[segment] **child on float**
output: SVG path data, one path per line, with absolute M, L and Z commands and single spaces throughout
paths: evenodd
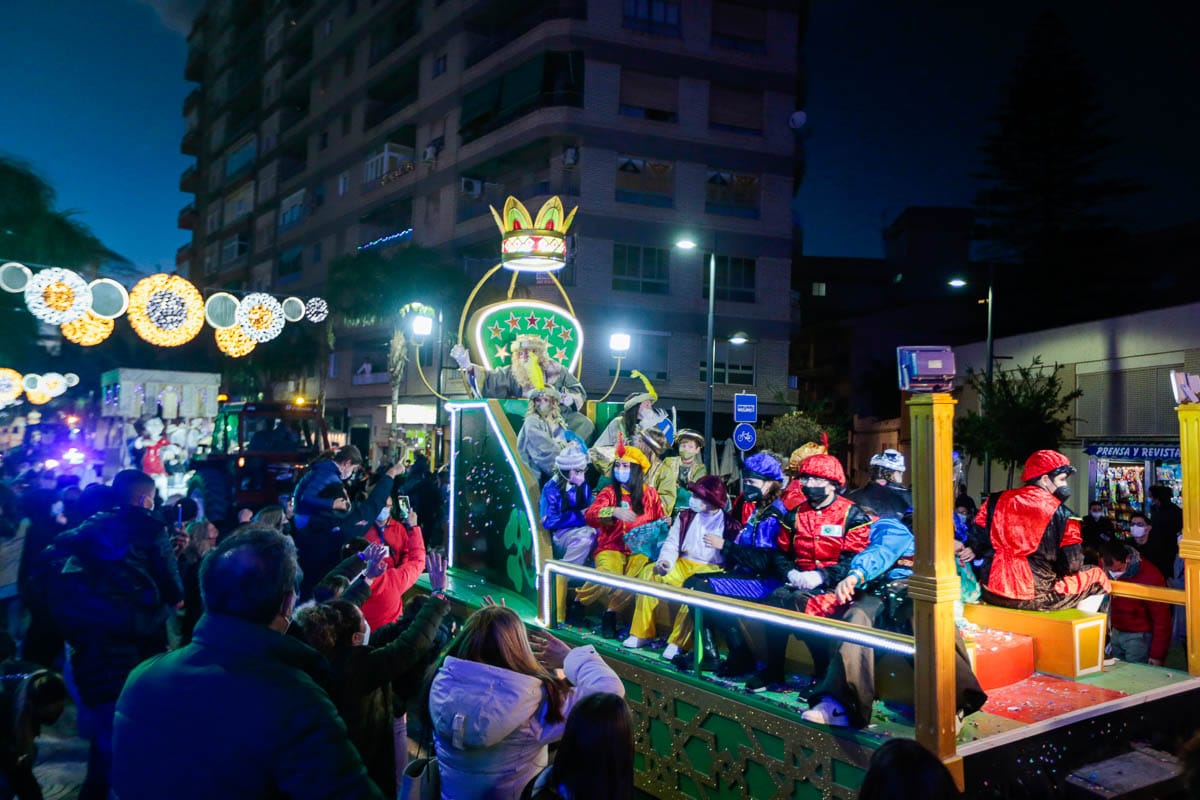
M 674 443 L 678 456 L 676 467 L 676 505 L 681 508 L 687 507 L 690 496 L 689 486 L 708 474 L 702 455 L 706 439 L 696 431 L 689 429 L 680 429 L 675 434 Z
M 653 568 L 647 567 L 642 577 L 673 586 L 682 586 L 688 578 L 699 574 L 719 572 L 723 562 L 721 550 L 727 536 L 736 535 L 737 525 L 725 509 L 728 498 L 723 482 L 717 476 L 708 476 L 691 485 L 691 497 L 688 508 L 681 510 L 663 543 Z M 647 595 L 639 595 L 637 599 L 629 637 L 624 642 L 625 647 L 640 648 L 651 642 L 656 636 L 655 613 L 660 600 Z M 679 611 L 662 657 L 670 661 L 691 651 L 692 626 L 688 620 L 688 610 L 686 606 Z
M 596 569 L 615 574 L 637 576 L 650 561 L 646 555 L 631 553 L 625 535 L 644 526 L 664 520 L 666 516 L 659 496 L 653 488 L 644 484 L 644 475 L 650 462 L 638 448 L 625 445 L 623 437 L 618 437 L 612 471 L 613 482 L 602 489 L 584 515 L 585 523 L 598 531 L 594 557 Z M 617 615 L 629 606 L 632 598 L 628 593 L 595 583 L 586 583 L 576 594 L 577 601 L 584 606 L 605 603 L 605 611 L 602 617 L 602 636 L 613 639 L 617 638 Z
M 667 516 L 673 516 L 677 506 L 677 489 L 678 457 L 664 456 L 669 446 L 666 434 L 658 428 L 644 428 L 639 435 L 636 444 L 647 456 L 650 464 L 644 479 L 645 483 L 655 489 L 663 504 L 664 511 Z
M 555 558 L 583 566 L 590 559 L 597 535 L 596 529 L 586 523 L 584 516 L 595 498 L 585 479 L 589 459 L 586 449 L 579 438 L 568 433 L 569 440 L 555 458 L 556 475 L 543 486 L 541 494 L 539 508 L 542 526 L 551 536 Z
M 761 452 L 747 458 L 742 468 L 742 493 L 752 510 L 747 522 L 734 533 L 718 537 L 711 533 L 706 534 L 706 545 L 720 549 L 724 571 L 694 575 L 683 582 L 684 588 L 759 602 L 783 584 L 775 574 L 773 563 L 780 531 L 788 512 L 781 498 L 786 481 L 780 462 L 770 454 Z M 702 667 L 725 677 L 748 673 L 756 669 L 756 661 L 737 618 L 731 615 L 720 615 L 709 612 L 706 616 L 705 657 Z M 722 633 L 728 646 L 728 657 L 719 665 L 712 642 L 713 634 L 718 631 Z M 688 668 L 687 658 L 675 661 L 679 668 Z M 683 621 L 688 627 L 692 623 L 689 617 Z

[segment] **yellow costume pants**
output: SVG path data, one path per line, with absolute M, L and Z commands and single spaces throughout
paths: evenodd
M 687 578 L 697 574 L 721 571 L 721 566 L 679 558 L 669 572 L 662 577 L 653 575 L 653 564 L 649 564 L 647 572 L 652 573 L 640 577 L 673 586 L 681 586 Z M 657 598 L 642 595 L 637 598 L 630 634 L 645 639 L 655 638 L 656 633 L 654 615 L 659 602 Z M 685 605 L 679 610 L 670 636 L 668 641 L 684 651 L 690 650 L 692 645 L 692 626 L 688 609 Z
M 634 598 L 630 593 L 599 584 L 589 582 L 577 590 L 576 599 L 584 606 L 606 602 L 606 610 L 620 612 L 627 608 Z M 622 575 L 637 577 L 650 561 L 646 556 L 639 554 L 627 555 L 617 551 L 603 551 L 595 555 L 595 568 L 601 571 Z

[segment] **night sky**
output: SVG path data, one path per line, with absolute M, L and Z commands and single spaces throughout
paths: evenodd
M 878 257 L 881 227 L 908 205 L 969 205 L 975 191 L 971 173 L 979 168 L 977 149 L 1026 32 L 1045 4 L 1031 0 L 962 5 L 931 0 L 883 3 L 860 0 L 815 0 L 806 45 L 809 82 L 807 141 L 809 165 L 800 200 L 807 254 Z M 5 66 L 0 72 L 0 151 L 29 160 L 58 190 L 60 207 L 76 209 L 107 245 L 147 270 L 173 266 L 175 249 L 189 238 L 175 226 L 177 211 L 190 200 L 177 189 L 179 175 L 192 159 L 179 154 L 182 100 L 192 86 L 182 78 L 188 13 L 197 0 L 26 0 L 7 10 L 0 37 Z M 1109 171 L 1147 183 L 1149 191 L 1113 210 L 1120 221 L 1139 230 L 1200 219 L 1200 162 L 1193 151 L 1200 140 L 1200 100 L 1193 84 L 1200 75 L 1200 55 L 1174 3 L 1054 2 L 1096 78 L 1119 142 Z

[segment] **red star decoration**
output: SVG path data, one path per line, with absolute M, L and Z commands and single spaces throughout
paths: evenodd
M 555 329 L 559 326 L 552 315 L 542 319 L 542 329 L 549 331 L 551 335 Z
M 560 331 L 559 335 L 564 343 L 569 342 L 573 340 L 573 333 L 571 329 L 564 326 L 560 326 Z
M 537 317 L 536 312 L 531 311 L 528 317 L 525 318 L 525 322 L 527 323 L 527 327 L 531 329 L 537 329 L 537 323 L 539 318 Z
M 520 329 L 521 319 L 517 317 L 511 312 L 506 322 L 511 332 Z
M 567 358 L 567 353 L 565 348 L 557 347 L 555 349 L 555 353 L 554 358 L 561 363 L 564 363 Z
M 488 329 L 491 335 L 491 338 L 498 339 L 502 337 L 503 330 L 499 322 L 495 322 Z

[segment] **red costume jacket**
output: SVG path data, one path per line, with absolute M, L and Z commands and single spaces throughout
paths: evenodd
M 370 542 L 387 544 L 390 554 L 384 559 L 389 568 L 372 583 L 370 597 L 363 603 L 361 610 L 372 631 L 398 620 L 403 611 L 403 596 L 416 582 L 425 569 L 426 553 L 422 532 L 419 527 L 410 528 L 390 517 L 382 532 L 377 526 L 372 526 L 366 537 Z
M 796 507 L 780 529 L 777 543 L 780 555 L 776 560 L 776 570 L 782 579 L 791 568 L 804 571 L 835 567 L 843 559 L 848 563 L 849 559 L 868 545 L 871 518 L 860 507 L 840 494 L 831 504 L 821 509 L 813 509 L 806 500 Z M 825 583 L 835 582 L 841 578 L 830 574 Z
M 986 588 L 994 594 L 1017 600 L 1031 600 L 1040 595 L 1053 591 L 1062 578 L 1079 572 L 1083 565 L 1082 542 L 1079 519 L 1071 517 L 1071 511 L 1053 495 L 1038 486 L 1024 486 L 999 493 L 991 527 L 991 543 L 994 553 Z M 990 497 L 980 509 L 974 523 L 986 530 Z
M 594 553 L 613 551 L 629 554 L 629 550 L 624 541 L 624 535 L 632 528 L 648 523 L 666 516 L 661 500 L 653 487 L 643 485 L 643 513 L 632 523 L 623 522 L 612 517 L 611 510 L 619 506 L 616 484 L 610 484 L 602 489 L 585 512 L 584 516 L 586 524 L 597 529 L 598 533 Z M 628 502 L 629 492 L 621 488 L 621 498 Z

